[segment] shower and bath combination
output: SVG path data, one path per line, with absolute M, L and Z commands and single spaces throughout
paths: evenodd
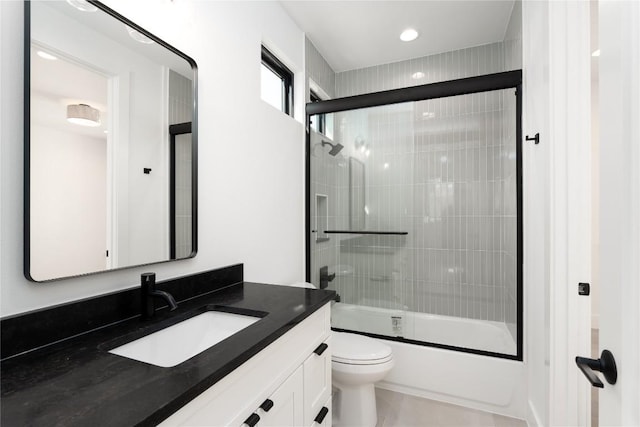
M 314 115 L 324 115 L 341 125 L 331 129 L 332 141 L 316 130 L 308 133 L 307 194 L 307 280 L 319 285 L 323 278 L 318 272 L 323 265 L 336 276 L 327 286 L 339 293 L 342 301 L 332 307 L 332 327 L 337 331 L 352 332 L 419 346 L 429 346 L 514 360 L 522 360 L 523 350 L 522 307 L 522 254 L 521 107 L 521 70 L 398 89 L 391 98 L 384 91 L 306 104 L 310 122 Z M 341 151 L 345 147 L 336 141 L 354 141 L 353 150 Z M 338 158 L 342 152 L 345 167 L 337 167 L 330 156 Z M 321 221 L 328 238 L 318 239 L 317 230 Z M 313 149 L 319 145 L 328 156 L 317 156 Z M 317 197 L 322 195 L 324 204 L 318 206 Z

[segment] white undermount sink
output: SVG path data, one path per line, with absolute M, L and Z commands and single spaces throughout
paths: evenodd
M 110 353 L 162 367 L 173 367 L 185 361 L 258 321 L 260 317 L 216 311 L 208 311 L 161 330 L 111 350 Z

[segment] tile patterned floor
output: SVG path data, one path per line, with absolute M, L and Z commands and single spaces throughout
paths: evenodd
M 523 420 L 498 415 L 454 405 L 380 389 L 376 389 L 376 397 L 378 413 L 378 420 L 377 427 L 433 427 L 437 426 L 462 427 L 472 426 L 493 427 L 527 427 L 527 423 Z

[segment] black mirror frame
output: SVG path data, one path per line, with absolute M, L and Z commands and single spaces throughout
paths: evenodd
M 23 238 L 24 274 L 25 278 L 32 282 L 43 283 L 71 278 L 87 276 L 132 268 L 181 260 L 195 257 L 197 253 L 198 191 L 197 183 L 198 179 L 198 80 L 198 69 L 195 60 L 100 2 L 95 0 L 87 0 L 90 4 L 137 31 L 187 61 L 193 69 L 193 118 L 191 123 L 192 145 L 192 178 L 192 251 L 188 257 L 177 259 L 170 259 L 149 263 L 126 266 L 70 276 L 61 277 L 44 280 L 35 280 L 30 273 L 31 262 L 30 257 L 30 198 L 31 194 L 30 187 L 30 90 L 31 68 L 30 58 L 31 36 L 31 0 L 24 0 L 24 7 L 24 107 L 23 111 L 24 135 L 23 191 L 24 195 L 23 206 Z

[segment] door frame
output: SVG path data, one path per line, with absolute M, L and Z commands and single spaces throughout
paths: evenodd
M 539 162 L 547 162 L 548 176 L 543 188 L 546 207 L 528 206 L 527 216 L 538 214 L 545 216 L 544 244 L 525 250 L 525 271 L 542 268 L 547 283 L 533 283 L 526 281 L 529 275 L 525 273 L 525 289 L 547 293 L 542 300 L 542 306 L 527 304 L 527 310 L 549 310 L 543 316 L 548 325 L 527 325 L 543 329 L 544 342 L 526 342 L 531 347 L 545 345 L 544 360 L 528 359 L 531 383 L 543 384 L 545 402 L 533 402 L 530 383 L 530 402 L 529 421 L 535 425 L 588 425 L 590 418 L 590 387 L 575 365 L 575 355 L 590 355 L 590 299 L 578 294 L 578 282 L 591 282 L 591 164 L 590 25 L 589 2 L 548 2 L 529 2 L 523 9 L 524 82 L 526 87 L 528 66 L 542 67 L 543 79 L 541 101 L 529 100 L 528 105 L 541 111 L 537 124 L 529 120 L 525 109 L 526 126 L 539 126 L 541 130 L 524 127 L 525 134 L 541 131 L 540 146 L 528 146 L 526 150 L 541 150 L 541 154 L 530 167 L 542 166 Z M 542 45 L 527 44 L 525 37 L 535 37 L 536 31 L 545 31 L 548 38 Z M 535 375 L 533 364 L 544 365 L 545 375 Z M 533 46 L 536 51 L 527 52 L 527 46 Z M 525 170 L 525 179 L 533 172 Z M 545 255 L 540 259 L 538 251 L 544 251 Z M 531 64 L 526 61 L 542 62 L 542 64 Z M 528 96 L 537 96 L 529 89 Z
M 601 51 L 599 68 L 600 128 L 600 222 L 600 282 L 601 288 L 600 349 L 610 349 L 616 360 L 618 379 L 614 386 L 607 384 L 599 393 L 601 425 L 638 425 L 640 421 L 640 409 L 637 404 L 640 397 L 640 295 L 640 186 L 640 94 L 640 5 L 634 1 L 601 1 L 599 5 L 599 38 Z

